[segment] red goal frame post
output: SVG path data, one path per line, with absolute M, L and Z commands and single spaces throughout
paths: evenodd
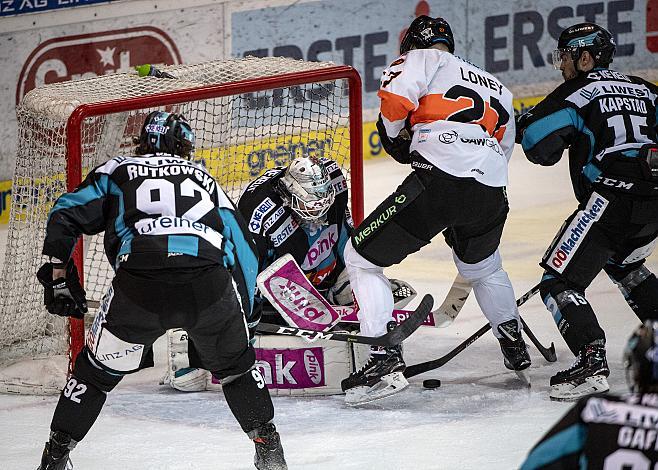
M 344 65 L 312 70 L 206 86 L 124 99 L 78 105 L 68 119 L 66 127 L 66 153 L 67 191 L 72 192 L 82 181 L 82 136 L 81 129 L 85 118 L 114 113 L 178 104 L 186 102 L 220 97 L 325 81 L 344 79 L 348 80 L 349 90 L 350 174 L 351 209 L 353 219 L 357 225 L 363 218 L 363 151 L 362 116 L 362 85 L 360 76 L 353 67 Z M 78 354 L 84 345 L 84 320 L 69 317 L 69 373 Z M 79 272 L 81 284 L 84 285 L 83 238 L 79 239 L 73 254 L 73 259 Z

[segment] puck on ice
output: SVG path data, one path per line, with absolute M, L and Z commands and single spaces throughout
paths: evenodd
M 428 389 L 432 389 L 437 388 L 441 386 L 441 381 L 438 379 L 427 379 L 423 381 L 423 387 Z

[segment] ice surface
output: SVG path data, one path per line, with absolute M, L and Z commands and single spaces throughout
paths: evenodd
M 530 448 L 570 405 L 548 401 L 548 378 L 558 370 L 569 366 L 573 359 L 538 296 L 521 308 L 522 316 L 545 345 L 555 341 L 559 358 L 556 364 L 547 364 L 535 350 L 531 349 L 533 391 L 520 390 L 517 376 L 503 367 L 497 341 L 488 333 L 442 368 L 411 379 L 411 387 L 397 396 L 359 408 L 347 408 L 340 397 L 305 399 L 283 397 L 274 399 L 278 424 L 290 469 L 516 469 Z M 233 419 L 221 393 L 182 394 L 157 384 L 163 371 L 164 342 L 156 343 L 156 367 L 127 378 L 109 397 L 100 418 L 72 456 L 76 469 L 252 469 L 253 446 Z M 500 250 L 518 298 L 538 281 L 541 271 L 536 263 L 562 223 L 575 207 L 565 161 L 549 169 L 528 164 L 517 149 L 511 164 L 509 192 L 511 211 Z M 55 397 L 0 396 L 0 469 L 31 469 L 36 468 L 56 401 Z M 637 322 L 615 286 L 604 276 L 599 276 L 588 291 L 588 296 L 608 337 L 608 356 L 611 368 L 610 385 L 615 392 L 626 390 L 621 361 L 623 345 Z M 434 243 L 387 272 L 391 276 L 408 280 L 420 293 L 429 292 L 440 303 L 456 273 L 450 252 L 439 236 Z M 454 324 L 445 330 L 422 328 L 405 343 L 405 357 L 409 364 L 443 355 L 486 322 L 472 297 Z M 365 174 L 366 213 L 390 193 L 408 173 L 408 168 L 386 158 L 366 163 Z M 434 390 L 422 390 L 422 379 L 441 378 L 442 386 Z M 658 268 L 658 257 L 654 254 L 648 263 L 651 270 Z

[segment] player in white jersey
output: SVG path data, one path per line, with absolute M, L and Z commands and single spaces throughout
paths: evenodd
M 507 181 L 507 163 L 513 149 L 515 133 L 511 93 L 492 75 L 454 55 L 454 39 L 449 25 L 444 19 L 420 16 L 412 22 L 401 44 L 401 55 L 383 72 L 380 91 L 381 113 L 377 126 L 384 148 L 398 162 L 411 165 L 413 170 L 403 183 L 356 228 L 345 250 L 345 260 L 355 297 L 360 307 L 360 319 L 363 335 L 376 336 L 385 334 L 394 302 L 382 269 L 398 263 L 427 244 L 443 231 L 460 274 L 472 284 L 478 302 L 499 340 L 507 368 L 520 371 L 529 367 L 530 359 L 523 339 L 512 284 L 503 268 L 498 248 L 508 210 L 505 188 Z M 405 367 L 399 347 L 373 351 L 370 360 L 362 369 L 342 382 L 347 394 L 386 395 L 402 389 L 407 385 L 402 373 Z

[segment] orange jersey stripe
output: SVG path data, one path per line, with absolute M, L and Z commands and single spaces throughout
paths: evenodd
M 445 98 L 443 94 L 429 94 L 420 99 L 418 109 L 411 115 L 411 125 L 422 123 L 433 122 L 439 120 L 448 120 L 449 117 L 459 112 L 473 107 L 473 99 L 466 97 L 460 97 L 456 99 Z M 488 102 L 485 102 L 485 109 L 484 116 L 479 120 L 474 122 L 486 129 L 489 134 L 493 136 L 499 117 L 497 112 L 490 106 Z
M 381 104 L 380 109 L 383 116 L 392 122 L 406 119 L 409 113 L 414 110 L 415 106 L 409 99 L 384 90 L 379 90 L 378 95 L 381 100 Z
M 423 97 L 419 101 L 419 107 L 413 114 L 411 118 L 411 126 L 420 123 L 433 122 L 439 120 L 445 120 L 450 116 L 458 112 L 473 106 L 473 100 L 466 97 L 460 97 L 455 100 L 453 99 L 444 98 L 443 94 L 430 94 Z

